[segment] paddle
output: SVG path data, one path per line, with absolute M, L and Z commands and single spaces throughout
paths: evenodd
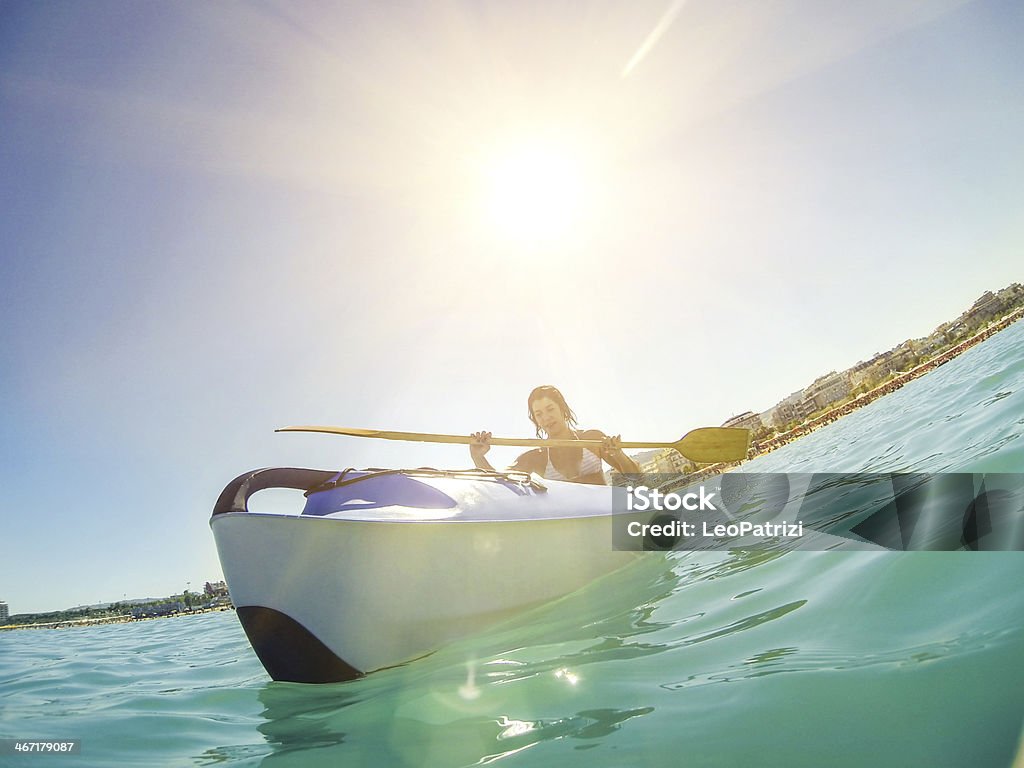
M 695 463 L 711 463 L 739 461 L 746 458 L 750 442 L 750 430 L 737 428 L 707 427 L 692 430 L 675 442 L 620 442 L 620 448 L 672 448 Z M 405 441 L 462 444 L 472 444 L 473 438 L 467 435 L 454 435 L 374 430 L 355 428 L 327 426 L 288 426 L 274 430 L 278 432 L 312 432 Z M 503 446 L 549 447 L 583 447 L 598 448 L 603 443 L 599 440 L 543 439 L 499 438 L 492 437 L 489 444 Z

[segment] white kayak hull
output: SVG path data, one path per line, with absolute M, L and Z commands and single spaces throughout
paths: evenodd
M 636 559 L 638 553 L 612 549 L 612 495 L 622 489 L 546 481 L 541 485 L 523 476 L 438 473 L 388 473 L 379 477 L 357 473 L 336 487 L 309 494 L 304 514 L 261 514 L 247 511 L 245 499 L 264 487 L 313 487 L 334 474 L 305 470 L 266 470 L 240 477 L 223 494 L 210 521 L 226 580 L 240 619 L 259 657 L 273 679 L 301 682 L 331 682 L 345 680 L 422 656 L 457 638 L 468 636 L 526 609 L 570 593 Z

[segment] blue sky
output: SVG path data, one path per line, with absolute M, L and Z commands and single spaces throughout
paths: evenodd
M 207 517 L 224 483 L 259 466 L 469 466 L 463 449 L 272 432 L 294 422 L 530 437 L 524 397 L 540 382 L 560 386 L 584 423 L 635 440 L 667 440 L 748 410 L 763 410 L 828 370 L 844 368 L 960 314 L 981 293 L 1022 279 L 1024 179 L 1024 8 L 1016 2 L 638 2 L 634 3 L 251 3 L 7 2 L 0 5 L 0 397 L 6 406 L 0 457 L 0 598 L 18 613 L 195 588 L 220 574 Z M 496 463 L 513 460 L 514 449 L 494 449 Z

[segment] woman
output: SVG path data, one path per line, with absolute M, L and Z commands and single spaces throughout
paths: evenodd
M 521 455 L 508 470 L 535 473 L 545 478 L 592 484 L 605 484 L 602 459 L 623 474 L 641 472 L 639 466 L 621 450 L 619 436 L 610 437 L 598 430 L 576 430 L 576 416 L 558 389 L 548 384 L 534 389 L 528 397 L 528 414 L 536 429 L 537 436 L 552 439 L 585 440 L 602 440 L 602 446 L 595 449 L 578 447 L 537 448 Z M 495 471 L 486 458 L 490 445 L 491 433 L 483 431 L 471 434 L 474 441 L 469 447 L 476 468 Z

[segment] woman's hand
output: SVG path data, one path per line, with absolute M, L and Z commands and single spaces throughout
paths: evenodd
M 641 469 L 634 459 L 630 458 L 621 448 L 621 439 L 619 435 L 602 437 L 601 457 L 621 473 L 625 474 L 634 473 L 640 473 Z
M 603 459 L 607 459 L 618 456 L 622 454 L 622 450 L 620 446 L 621 440 L 621 435 L 604 436 L 602 440 L 601 454 Z
M 475 463 L 478 459 L 482 460 L 490 449 L 490 440 L 492 436 L 490 432 L 486 431 L 481 431 L 470 434 L 473 441 L 470 445 L 470 453 Z

